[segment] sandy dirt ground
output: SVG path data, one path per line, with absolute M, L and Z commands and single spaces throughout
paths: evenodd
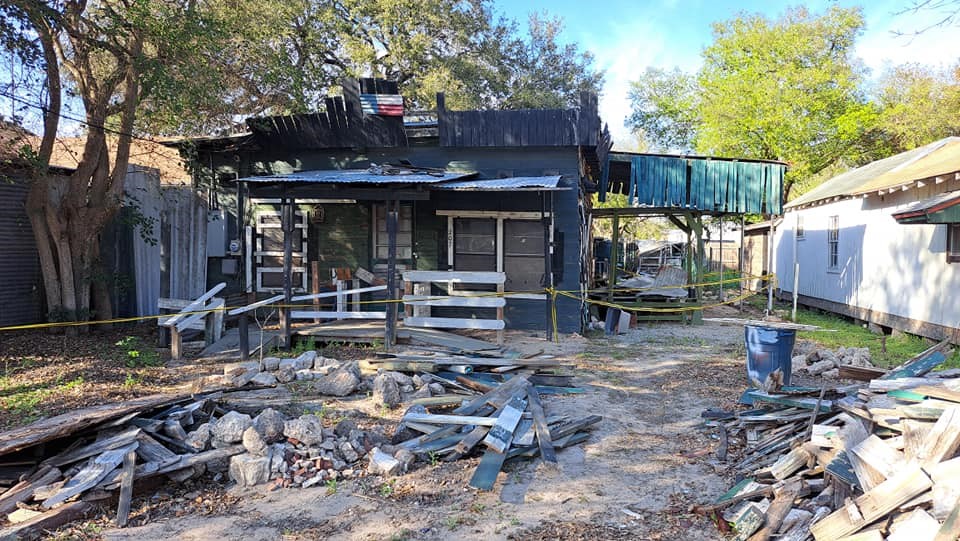
M 689 513 L 690 505 L 714 500 L 732 484 L 713 453 L 719 443 L 711 429 L 701 428 L 700 412 L 709 407 L 731 407 L 746 384 L 742 328 L 708 324 L 701 326 L 647 324 L 618 337 L 586 339 L 574 334 L 554 343 L 512 332 L 507 345 L 528 352 L 541 351 L 576 363 L 577 384 L 586 390 L 583 394 L 544 397 L 547 414 L 603 415 L 586 443 L 558 452 L 558 467 L 537 460 L 508 463 L 492 492 L 478 492 L 466 486 L 479 458 L 419 465 L 411 472 L 390 480 L 371 476 L 323 487 L 269 491 L 265 487 L 233 488 L 224 480 L 164 488 L 135 499 L 130 528 L 96 530 L 96 536 L 112 540 L 225 540 L 328 539 L 332 540 L 561 539 L 697 540 L 723 538 L 709 519 Z M 386 413 L 373 407 L 369 399 L 324 402 L 326 411 L 344 411 L 392 430 L 403 410 Z

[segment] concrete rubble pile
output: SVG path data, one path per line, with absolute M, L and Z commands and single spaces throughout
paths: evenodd
M 796 374 L 805 374 L 811 376 L 821 376 L 834 379 L 840 377 L 840 368 L 846 366 L 865 368 L 873 368 L 869 348 L 845 347 L 840 347 L 835 350 L 819 348 L 813 348 L 809 352 L 792 356 L 792 371 Z

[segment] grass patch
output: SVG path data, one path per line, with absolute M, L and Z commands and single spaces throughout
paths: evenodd
M 39 417 L 38 408 L 43 402 L 57 392 L 64 392 L 78 389 L 85 383 L 82 376 L 66 382 L 59 378 L 48 385 L 39 384 L 33 385 L 10 385 L 9 378 L 0 378 L 0 407 L 19 416 L 26 422 L 31 422 Z
M 812 331 L 808 332 L 802 331 L 798 333 L 799 337 L 811 340 L 828 349 L 836 349 L 840 347 L 865 347 L 870 349 L 872 363 L 879 367 L 887 368 L 899 365 L 929 347 L 925 340 L 919 337 L 905 334 L 886 336 L 874 333 L 866 328 L 838 315 L 823 313 L 805 309 L 797 309 L 797 323 L 815 325 L 825 329 L 831 329 L 835 332 Z

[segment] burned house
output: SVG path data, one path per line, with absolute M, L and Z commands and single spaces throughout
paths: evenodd
M 327 98 L 325 112 L 247 120 L 248 133 L 236 136 L 192 139 L 175 143 L 194 157 L 197 172 L 196 187 L 205 194 L 211 214 L 207 232 L 207 285 L 226 282 L 225 294 L 266 297 L 282 292 L 290 301 L 347 280 L 350 293 L 347 304 L 319 310 L 325 316 L 394 319 L 385 315 L 393 307 L 403 316 L 404 308 L 383 300 L 400 298 L 403 280 L 413 271 L 470 273 L 470 294 L 428 307 L 405 307 L 430 326 L 439 318 L 477 321 L 459 328 L 499 328 L 480 322 L 495 320 L 512 329 L 555 329 L 560 332 L 580 331 L 584 310 L 579 300 L 546 292 L 551 289 L 577 293 L 586 285 L 587 218 L 590 193 L 610 140 L 602 135 L 596 96 L 583 93 L 579 107 L 564 110 L 448 111 L 440 94 L 435 119 L 405 123 L 397 86 L 377 79 L 345 84 L 343 97 Z M 423 296 L 452 294 L 449 275 L 419 274 L 413 287 Z

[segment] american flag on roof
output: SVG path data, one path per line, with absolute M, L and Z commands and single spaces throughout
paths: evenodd
M 366 114 L 389 116 L 403 116 L 403 96 L 395 94 L 360 94 L 360 99 L 362 112 Z

